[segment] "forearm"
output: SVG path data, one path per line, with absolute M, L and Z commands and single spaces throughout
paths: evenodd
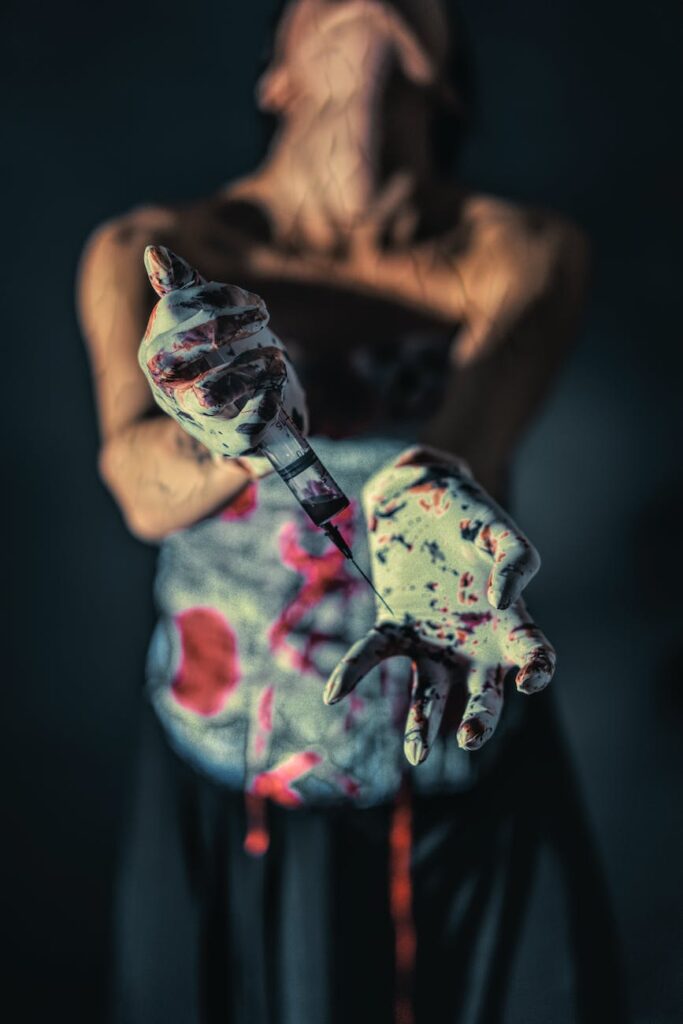
M 99 466 L 102 478 L 117 501 L 132 533 L 143 540 L 158 541 L 173 531 L 190 526 L 211 513 L 236 495 L 250 478 L 248 471 L 239 460 L 226 459 L 215 461 L 208 450 L 196 441 L 168 416 L 156 415 L 133 423 L 108 439 L 101 450 Z

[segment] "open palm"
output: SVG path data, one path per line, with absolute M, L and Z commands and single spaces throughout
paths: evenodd
M 492 735 L 502 712 L 504 679 L 511 668 L 516 667 L 516 688 L 527 695 L 543 689 L 552 678 L 556 652 L 529 615 L 520 594 L 541 565 L 538 554 L 511 519 L 473 479 L 466 465 L 455 457 L 428 448 L 414 446 L 372 477 L 364 487 L 363 502 L 368 524 L 373 581 L 392 612 L 378 602 L 376 622 L 369 632 L 352 646 L 331 675 L 323 695 L 327 704 L 335 703 L 351 691 L 374 666 L 391 657 L 408 656 L 413 662 L 411 701 L 405 728 L 404 750 L 413 765 L 425 761 L 438 730 L 451 686 L 465 685 L 468 697 L 456 737 L 461 748 L 475 750 Z

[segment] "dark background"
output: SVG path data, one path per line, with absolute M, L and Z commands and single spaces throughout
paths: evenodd
M 18 1021 L 100 1021 L 108 957 L 110 893 L 134 744 L 145 648 L 153 619 L 151 588 L 155 552 L 130 538 L 96 474 L 97 440 L 88 369 L 74 314 L 73 274 L 84 239 L 97 222 L 137 204 L 203 195 L 255 164 L 263 141 L 251 98 L 276 2 L 122 3 L 13 4 L 4 31 L 3 225 L 2 406 L 11 484 L 3 501 L 11 517 L 4 533 L 10 658 L 3 682 L 4 852 L 11 855 L 2 877 L 10 951 L 8 982 L 20 998 Z M 680 438 L 681 151 L 681 8 L 671 1 L 646 6 L 606 0 L 510 3 L 467 0 L 460 6 L 474 56 L 479 110 L 461 165 L 461 177 L 479 189 L 548 205 L 572 216 L 588 230 L 594 249 L 594 282 L 585 327 L 562 380 L 522 449 L 515 486 L 517 516 L 544 555 L 544 570 L 534 586 L 534 605 L 561 655 L 556 688 L 615 902 L 636 1018 L 650 1024 L 683 1019 L 681 913 L 681 657 L 682 560 Z M 555 1022 L 530 996 L 524 1022 Z

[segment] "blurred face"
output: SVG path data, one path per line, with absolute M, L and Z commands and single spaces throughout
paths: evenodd
M 405 75 L 417 85 L 427 86 L 437 79 L 446 44 L 446 26 L 438 0 L 406 0 L 396 5 L 378 0 L 295 0 L 286 7 L 278 29 L 273 61 L 259 83 L 257 99 L 262 110 L 287 116 L 292 114 L 299 108 L 316 109 L 340 107 L 371 96 L 392 60 L 397 62 Z M 418 21 L 410 17 L 411 5 L 416 10 Z M 402 6 L 408 15 L 405 19 L 398 10 Z M 420 24 L 419 37 L 413 26 Z

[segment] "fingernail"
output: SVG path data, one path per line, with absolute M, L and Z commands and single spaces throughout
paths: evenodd
M 328 682 L 324 690 L 323 696 L 323 700 L 326 705 L 331 705 L 337 702 L 341 694 L 341 680 L 332 677 Z
M 158 295 L 162 297 L 171 291 L 188 285 L 201 283 L 202 279 L 198 273 L 183 259 L 164 246 L 158 245 L 147 245 L 144 254 L 144 263 L 151 284 Z
M 537 692 L 545 688 L 552 678 L 554 671 L 554 666 L 550 657 L 545 654 L 538 654 L 517 673 L 516 680 L 517 689 L 526 694 Z
M 427 755 L 428 750 L 422 740 L 416 738 L 404 744 L 404 751 L 407 759 L 413 766 L 417 766 L 423 762 Z
M 548 673 L 532 672 L 520 679 L 518 675 L 516 682 L 519 691 L 526 694 L 532 694 L 540 691 L 546 687 L 550 681 L 551 677 Z
M 475 750 L 479 748 L 486 737 L 486 729 L 482 724 L 476 720 L 471 720 L 462 724 L 457 734 L 458 745 L 463 749 L 470 750 Z

